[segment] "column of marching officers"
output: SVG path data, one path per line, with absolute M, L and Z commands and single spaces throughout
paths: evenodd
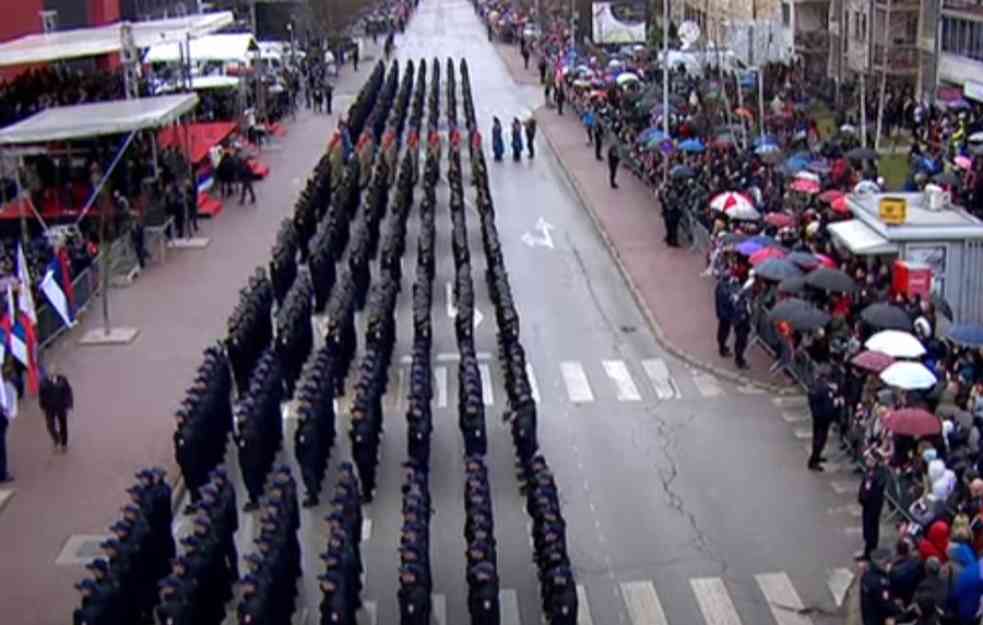
M 394 308 L 400 286 L 406 227 L 416 182 L 424 180 L 416 283 L 413 288 L 414 335 L 408 408 L 399 599 L 402 623 L 429 623 L 432 582 L 429 561 L 429 496 L 431 304 L 434 273 L 434 204 L 441 150 L 435 137 L 439 107 L 439 64 L 434 60 L 428 102 L 426 162 L 421 173 L 418 159 L 426 64 L 421 65 L 407 133 L 403 130 L 414 80 L 411 63 L 396 94 L 397 66 L 386 75 L 378 64 L 338 133 L 362 129 L 360 144 L 384 139 L 363 174 L 363 160 L 345 141 L 334 141 L 298 201 L 294 219 L 280 227 L 268 275 L 260 271 L 250 279 L 231 318 L 225 348 L 211 347 L 178 415 L 175 452 L 191 496 L 192 534 L 182 541 L 186 551 L 174 560 L 162 550 L 161 560 L 171 573 L 161 582 L 158 612 L 162 622 L 220 623 L 238 571 L 233 534 L 237 526 L 234 488 L 219 467 L 232 426 L 248 500 L 245 510 L 261 510 L 257 552 L 248 557 L 250 568 L 241 585 L 240 623 L 288 621 L 296 595 L 295 580 L 300 573 L 296 487 L 286 467 L 272 469 L 281 444 L 281 402 L 293 396 L 297 423 L 294 448 L 306 492 L 304 506 L 316 505 L 336 433 L 333 399 L 344 392 L 346 376 L 356 352 L 354 314 L 368 303 L 365 350 L 356 374 L 349 435 L 360 481 L 351 465 L 341 465 L 334 512 L 325 519 L 331 535 L 321 582 L 323 622 L 352 622 L 359 606 L 361 501 L 372 501 L 382 424 L 381 403 L 395 339 Z M 486 272 L 499 326 L 499 349 L 506 379 L 520 477 L 533 521 L 544 608 L 552 623 L 575 622 L 576 597 L 553 480 L 541 456 L 535 455 L 535 412 L 518 335 L 518 317 L 508 288 L 473 111 L 466 65 L 462 63 L 464 102 L 470 136 L 472 173 L 488 266 Z M 472 623 L 498 623 L 498 586 L 490 493 L 483 457 L 487 447 L 480 379 L 473 338 L 474 299 L 464 209 L 453 65 L 448 59 L 447 94 L 451 155 L 449 170 L 457 316 L 455 328 L 461 353 L 459 415 L 466 450 L 467 574 Z M 314 343 L 310 315 L 326 311 L 325 346 L 310 358 Z M 380 276 L 372 290 L 368 261 L 379 251 Z M 394 176 L 403 135 L 409 148 Z M 338 151 L 344 156 L 340 175 L 333 159 Z M 378 225 L 392 203 L 382 237 Z M 230 399 L 233 386 L 239 396 L 234 408 Z

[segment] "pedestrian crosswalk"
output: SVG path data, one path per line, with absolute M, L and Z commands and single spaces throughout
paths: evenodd
M 747 588 L 739 580 L 717 577 L 696 577 L 688 580 L 690 597 L 684 597 L 676 590 L 667 590 L 652 580 L 644 579 L 591 585 L 579 584 L 576 589 L 578 606 L 577 625 L 623 622 L 627 625 L 814 625 L 802 599 L 787 572 L 778 571 L 753 575 L 753 588 Z M 820 600 L 819 610 L 829 614 L 842 606 L 848 588 L 854 582 L 855 572 L 847 567 L 828 571 L 826 587 L 827 594 Z M 520 605 L 520 593 L 515 588 L 503 588 L 499 593 L 500 625 L 523 625 L 522 615 L 527 614 Z M 357 616 L 359 625 L 378 625 L 379 601 L 394 608 L 395 597 L 383 600 L 376 596 L 374 601 L 365 601 Z M 447 596 L 441 593 L 434 593 L 432 597 L 431 625 L 448 625 Z M 293 625 L 315 625 L 319 616 L 317 607 L 302 607 L 294 614 Z M 535 594 L 523 593 L 521 601 L 536 601 Z M 613 606 L 608 600 L 612 588 L 617 599 Z M 740 599 L 740 609 L 735 602 L 735 597 Z
M 622 359 L 601 359 L 594 361 L 563 360 L 557 363 L 536 364 L 527 362 L 526 371 L 534 401 L 538 403 L 564 401 L 577 405 L 607 402 L 631 404 L 671 400 L 712 399 L 732 395 L 755 395 L 763 392 L 758 387 L 729 385 L 709 373 L 672 364 L 664 358 L 645 358 L 640 360 Z M 447 408 L 450 397 L 455 393 L 459 355 L 454 353 L 436 354 L 433 366 L 433 400 L 436 408 Z M 483 404 L 488 408 L 504 402 L 499 363 L 487 352 L 479 352 L 477 356 L 482 380 Z M 400 367 L 393 367 L 389 392 L 391 404 L 395 402 L 394 392 L 405 395 L 406 372 L 411 362 L 409 355 L 399 359 Z

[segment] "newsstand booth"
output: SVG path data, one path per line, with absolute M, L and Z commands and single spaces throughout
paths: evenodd
M 948 196 L 937 193 L 896 193 L 874 194 L 848 194 L 847 204 L 855 218 L 830 225 L 829 230 L 834 241 L 855 256 L 881 256 L 892 262 L 893 290 L 914 294 L 928 295 L 930 290 L 950 303 L 956 322 L 983 322 L 983 222 L 949 201 Z

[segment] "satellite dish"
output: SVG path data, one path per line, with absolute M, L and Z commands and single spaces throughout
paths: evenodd
M 686 49 L 690 47 L 698 41 L 701 35 L 700 27 L 696 22 L 689 20 L 682 22 L 678 30 L 678 35 L 682 43 L 682 48 Z

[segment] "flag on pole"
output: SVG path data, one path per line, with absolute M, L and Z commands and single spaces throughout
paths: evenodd
M 75 295 L 71 262 L 65 247 L 61 247 L 57 253 L 57 257 L 60 268 L 60 274 L 55 274 L 63 291 L 67 299 L 69 309 L 74 317 L 75 305 Z
M 4 328 L 7 332 L 9 337 L 9 346 L 12 354 L 26 368 L 28 376 L 28 387 L 32 393 L 37 393 L 39 386 L 39 380 L 35 354 L 37 346 L 33 328 L 23 315 L 18 315 L 15 307 L 12 287 L 8 284 L 7 290 L 8 312 L 4 320 Z
M 75 324 L 73 308 L 64 289 L 64 285 L 62 266 L 58 259 L 53 259 L 49 264 L 44 277 L 40 284 L 40 289 L 67 327 L 71 327 Z
M 37 328 L 37 315 L 33 296 L 32 287 L 25 254 L 21 244 L 18 244 L 17 255 L 17 274 L 19 282 L 18 297 L 18 308 L 27 319 L 33 328 Z

